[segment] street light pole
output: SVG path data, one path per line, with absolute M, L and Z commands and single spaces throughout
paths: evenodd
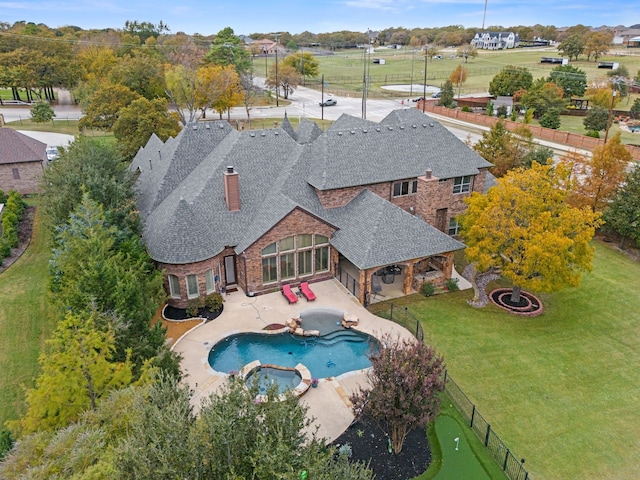
M 410 97 L 413 96 L 413 82 L 414 68 L 415 50 L 415 46 L 412 50 L 412 55 L 411 72 L 411 76 L 410 83 L 411 81 L 410 90 Z

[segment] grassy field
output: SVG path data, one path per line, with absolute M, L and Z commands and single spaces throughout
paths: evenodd
M 584 276 L 581 286 L 542 297 L 546 312 L 533 319 L 508 314 L 491 305 L 479 311 L 465 304 L 472 292 L 466 291 L 427 298 L 413 297 L 408 302 L 409 311 L 422 320 L 426 342 L 434 345 L 445 358 L 448 370 L 496 432 L 514 453 L 526 459 L 526 466 L 534 479 L 573 479 L 578 478 L 637 479 L 638 453 L 640 449 L 640 421 L 636 412 L 640 401 L 640 312 L 638 308 L 637 280 L 640 276 L 640 264 L 597 242 L 593 272 Z
M 45 340 L 50 337 L 54 322 L 54 317 L 51 305 L 47 301 L 48 261 L 50 257 L 47 232 L 36 218 L 31 244 L 19 260 L 0 275 L 0 342 L 0 426 L 10 419 L 16 419 L 21 410 L 24 397 L 23 387 L 31 387 L 39 369 L 37 361 Z
M 507 65 L 527 67 L 535 79 L 548 76 L 554 65 L 540 63 L 540 56 L 560 56 L 555 49 L 537 49 L 533 50 L 517 49 L 518 50 L 480 51 L 475 59 L 470 58 L 464 66 L 468 72 L 468 77 L 461 90 L 462 94 L 483 92 L 487 91 L 491 79 Z M 375 51 L 366 62 L 370 62 L 372 58 L 385 58 L 385 65 L 368 63 L 368 74 L 371 78 L 371 95 L 381 94 L 380 86 L 409 83 L 412 77 L 415 84 L 422 84 L 424 77 L 424 57 L 408 48 L 399 50 L 382 48 Z M 331 56 L 316 57 L 320 63 L 320 74 L 325 76 L 325 89 L 331 91 L 343 91 L 360 92 L 362 87 L 364 55 L 362 49 L 337 53 Z M 461 58 L 448 58 L 456 52 L 454 48 L 442 51 L 442 59 L 436 60 L 429 59 L 427 63 L 427 83 L 439 87 L 461 62 Z M 631 75 L 636 75 L 640 68 L 640 56 L 620 55 L 627 52 L 621 49 L 599 60 L 617 62 L 627 67 Z M 598 69 L 596 62 L 581 60 L 570 63 L 586 72 L 588 81 L 607 81 L 606 70 Z M 623 110 L 628 109 L 639 95 L 633 94 L 629 103 L 623 102 L 618 108 Z M 419 96 L 421 92 L 414 92 L 414 96 Z M 397 92 L 397 96 L 404 95 Z

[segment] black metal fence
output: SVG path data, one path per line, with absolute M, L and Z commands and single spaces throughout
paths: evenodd
M 358 280 L 350 275 L 343 269 L 338 266 L 337 271 L 337 277 L 341 284 L 345 286 L 356 298 L 359 298 L 359 285 Z
M 524 459 L 518 459 L 492 429 L 490 424 L 480 413 L 475 406 L 445 370 L 445 390 L 452 402 L 474 432 L 486 447 L 492 457 L 500 466 L 510 480 L 532 480 L 524 466 Z M 390 320 L 403 326 L 412 332 L 418 340 L 424 341 L 424 332 L 419 320 L 408 311 L 408 307 L 395 305 L 389 302 L 388 308 L 374 312 L 379 316 Z

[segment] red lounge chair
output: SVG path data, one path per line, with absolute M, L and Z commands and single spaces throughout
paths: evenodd
M 300 291 L 302 294 L 307 300 L 308 301 L 312 301 L 316 299 L 316 295 L 310 290 L 308 282 L 302 282 L 299 287 Z
M 298 299 L 296 295 L 288 284 L 286 284 L 282 286 L 282 293 L 287 299 L 289 303 L 290 304 L 295 303 L 299 300 Z

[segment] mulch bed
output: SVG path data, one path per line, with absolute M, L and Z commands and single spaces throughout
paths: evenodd
M 356 421 L 340 436 L 331 444 L 337 447 L 348 444 L 351 448 L 352 452 L 351 460 L 367 463 L 377 479 L 392 480 L 407 480 L 415 478 L 426 471 L 431 462 L 431 453 L 425 429 L 415 429 L 409 433 L 404 443 L 401 453 L 397 455 L 388 452 L 388 439 L 373 420 L 369 417 L 365 416 Z
M 179 321 L 186 320 L 190 319 L 195 317 L 188 316 L 185 309 L 178 308 L 166 305 L 163 312 L 164 317 L 169 320 Z M 207 319 L 207 321 L 213 320 L 221 314 L 223 310 L 223 306 L 218 310 L 212 311 L 206 308 L 201 308 L 198 312 L 198 317 Z
M 17 248 L 11 249 L 11 255 L 1 260 L 0 269 L 0 273 L 1 273 L 11 266 L 24 252 L 30 243 L 36 207 L 32 206 L 27 206 L 24 211 L 18 226 L 18 235 L 19 245 Z
M 541 301 L 535 296 L 529 292 L 521 291 L 520 296 L 520 302 L 515 302 L 511 301 L 512 288 L 501 288 L 492 291 L 489 295 L 492 302 L 499 307 L 508 311 L 514 314 L 528 316 L 536 316 L 541 314 L 544 310 Z

